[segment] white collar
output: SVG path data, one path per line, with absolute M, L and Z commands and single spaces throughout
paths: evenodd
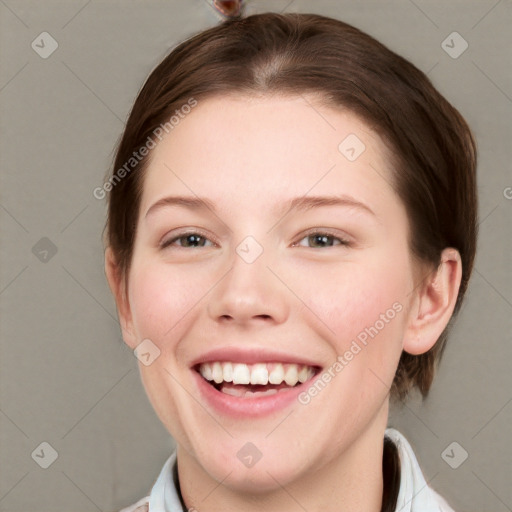
M 395 512 L 454 512 L 442 497 L 429 487 L 423 475 L 411 446 L 403 435 L 395 429 L 388 428 L 385 433 L 395 444 L 398 450 L 401 469 L 400 488 Z M 152 489 L 149 499 L 149 512 L 184 512 L 175 481 L 176 470 L 176 452 L 173 452 L 164 465 Z
M 394 429 L 388 428 L 385 433 L 386 437 L 390 438 L 397 447 L 400 460 L 400 487 L 395 512 L 454 512 L 444 499 L 428 486 L 412 448 L 410 444 L 402 434 Z
M 152 489 L 149 499 L 149 511 L 154 512 L 184 512 L 185 510 L 181 502 L 176 484 L 175 485 L 174 475 L 177 471 L 176 460 L 176 451 L 174 451 L 164 465 Z

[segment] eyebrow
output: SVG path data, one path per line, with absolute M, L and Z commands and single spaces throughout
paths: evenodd
M 294 198 L 287 203 L 280 214 L 288 213 L 293 210 L 298 211 L 307 211 L 315 207 L 340 206 L 355 208 L 372 215 L 376 216 L 372 209 L 364 203 L 348 195 L 338 195 L 336 196 L 305 196 Z M 165 207 L 177 206 L 187 208 L 191 210 L 210 210 L 215 213 L 216 209 L 215 204 L 206 198 L 187 196 L 169 196 L 159 200 L 149 207 L 145 215 L 146 219 L 150 213 Z

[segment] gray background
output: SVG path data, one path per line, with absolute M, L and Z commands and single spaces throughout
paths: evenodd
M 0 0 L 1 46 L 0 106 L 1 224 L 0 511 L 109 511 L 119 509 L 146 495 L 174 444 L 154 413 L 144 393 L 133 354 L 122 342 L 115 307 L 104 276 L 101 236 L 106 209 L 105 202 L 94 199 L 92 189 L 101 185 L 130 106 L 148 73 L 177 42 L 219 21 L 211 6 L 203 0 L 184 1 Z M 510 47 L 511 1 L 318 1 L 286 0 L 250 2 L 247 14 L 269 10 L 319 13 L 342 19 L 370 33 L 427 72 L 440 91 L 463 113 L 474 131 L 479 145 L 480 236 L 478 257 L 467 300 L 453 332 L 429 400 L 423 404 L 417 398 L 392 413 L 390 424 L 401 430 L 412 443 L 428 481 L 460 511 L 512 511 L 511 400 L 510 360 L 512 304 L 511 268 L 511 123 L 512 95 Z M 459 58 L 451 58 L 440 44 L 455 30 L 470 44 Z M 45 30 L 58 42 L 58 49 L 44 60 L 30 45 Z M 38 448 L 43 441 L 49 443 L 59 456 L 46 470 L 38 464 L 50 461 L 51 448 Z M 441 455 L 454 440 L 448 458 Z M 470 456 L 460 465 L 466 451 Z

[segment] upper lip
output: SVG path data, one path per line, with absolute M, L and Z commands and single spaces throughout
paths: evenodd
M 322 367 L 318 363 L 307 359 L 303 357 L 289 354 L 285 352 L 258 348 L 246 349 L 242 349 L 230 347 L 224 347 L 211 350 L 203 354 L 192 361 L 191 368 L 203 363 L 216 362 L 229 362 L 251 364 L 270 362 L 289 364 L 307 365 L 313 367 Z

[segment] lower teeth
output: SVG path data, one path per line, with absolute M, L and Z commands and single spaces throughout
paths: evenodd
M 226 394 L 237 397 L 253 397 L 271 395 L 278 393 L 278 389 L 269 389 L 265 391 L 258 391 L 254 392 L 247 390 L 240 389 L 240 390 L 232 388 L 227 388 L 225 389 L 221 389 L 220 391 Z
M 293 388 L 293 386 L 281 385 L 279 388 L 273 387 L 267 389 L 255 390 L 249 390 L 246 386 L 229 384 L 223 384 L 219 386 L 215 386 L 217 390 L 225 394 L 232 396 L 246 398 L 252 398 L 261 396 L 265 396 L 277 394 L 277 393 L 289 390 Z M 263 388 L 266 386 L 257 386 Z

